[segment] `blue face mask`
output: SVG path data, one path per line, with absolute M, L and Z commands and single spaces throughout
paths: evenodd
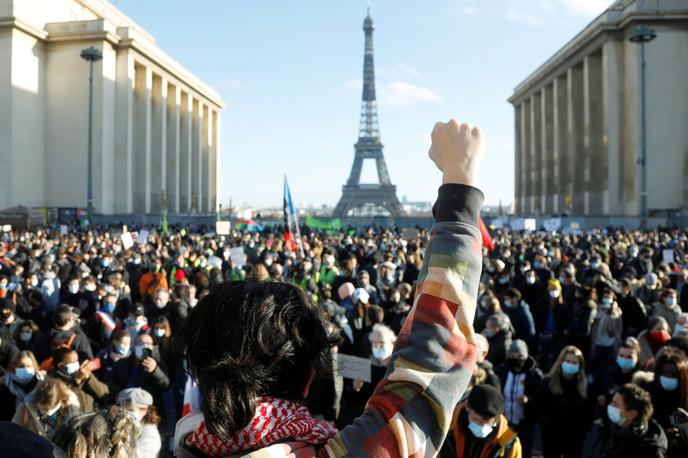
M 592 262 L 590 266 L 593 270 L 595 270 L 599 268 L 599 263 L 595 262 Z
M 107 302 L 103 304 L 103 309 L 106 313 L 111 314 L 112 314 L 115 309 L 116 305 L 116 304 L 108 302 Z
M 164 337 L 166 332 L 165 329 L 160 328 L 156 328 L 154 331 L 155 336 L 156 336 L 159 338 Z
M 536 278 L 534 277 L 529 276 L 527 277 L 526 278 L 526 283 L 530 285 L 532 285 L 536 282 Z
M 670 377 L 660 376 L 660 384 L 663 389 L 667 391 L 673 391 L 677 389 L 679 384 L 679 382 L 677 378 Z
M 483 439 L 491 434 L 494 428 L 491 426 L 486 424 L 481 426 L 474 422 L 470 421 L 468 427 L 471 432 L 474 436 L 478 438 Z
M 601 299 L 601 304 L 606 305 L 611 305 L 613 302 L 614 301 L 610 298 L 606 297 Z
M 607 406 L 607 413 L 610 420 L 614 423 L 620 426 L 626 421 L 621 417 L 621 412 L 619 408 L 615 407 L 610 404 L 610 405 Z
M 506 277 L 500 277 L 498 281 L 501 284 L 507 284 L 509 281 L 510 280 Z
M 541 265 L 540 263 L 536 262 L 533 264 L 533 268 L 536 269 L 540 269 Z
M 631 369 L 635 367 L 635 362 L 631 359 L 618 356 L 616 360 L 617 365 L 622 369 L 627 370 Z
M 33 379 L 35 372 L 33 368 L 19 367 L 15 369 L 14 377 L 16 381 L 22 384 L 27 383 Z
M 571 363 L 564 361 L 566 362 L 563 362 L 561 367 L 562 371 L 565 375 L 573 375 L 577 374 L 580 370 L 580 365 L 577 363 Z

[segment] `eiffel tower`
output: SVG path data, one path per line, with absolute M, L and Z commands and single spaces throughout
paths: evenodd
M 360 124 L 358 138 L 355 148 L 355 159 L 347 182 L 342 189 L 342 195 L 333 213 L 334 217 L 344 217 L 353 209 L 360 208 L 367 205 L 373 205 L 386 209 L 392 217 L 404 216 L 404 211 L 396 195 L 396 186 L 391 183 L 383 154 L 383 145 L 380 140 L 377 110 L 374 68 L 373 45 L 373 34 L 374 26 L 369 7 L 363 26 L 365 38 L 364 73 Z M 378 177 L 378 184 L 360 184 L 363 161 L 367 159 L 375 160 Z

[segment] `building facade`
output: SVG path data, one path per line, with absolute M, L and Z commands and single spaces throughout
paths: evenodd
M 89 63 L 80 57 L 81 50 L 93 46 L 102 52 L 103 58 L 94 64 L 93 93 L 93 192 L 95 213 L 104 215 L 159 214 L 165 209 L 171 214 L 206 214 L 215 212 L 218 201 L 220 154 L 220 113 L 224 105 L 217 93 L 157 47 L 154 38 L 105 0 L 0 0 L 0 209 L 17 205 L 49 208 L 86 207 L 87 188 L 88 83 Z
M 656 31 L 656 39 L 645 44 L 646 75 L 647 169 L 648 211 L 650 217 L 675 217 L 688 209 L 688 85 L 685 80 L 688 70 L 688 0 L 618 0 L 517 87 L 509 100 L 515 108 L 515 213 L 522 215 L 554 215 L 640 217 L 641 86 L 640 81 L 641 70 L 640 45 L 629 41 L 629 34 L 642 24 Z

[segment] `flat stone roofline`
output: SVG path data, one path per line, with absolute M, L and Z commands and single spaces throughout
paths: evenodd
M 688 6 L 685 0 L 664 0 L 660 2 L 643 0 L 619 0 L 602 13 L 518 85 L 514 88 L 514 94 L 507 100 L 512 104 L 516 103 L 523 97 L 527 95 L 530 90 L 566 70 L 579 52 L 603 33 L 622 29 L 632 21 L 646 21 L 651 22 L 675 20 L 688 20 Z

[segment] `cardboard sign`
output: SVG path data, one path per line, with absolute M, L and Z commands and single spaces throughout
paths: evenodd
M 216 234 L 221 235 L 228 235 L 230 234 L 231 226 L 230 221 L 217 221 L 216 224 Z
M 560 218 L 552 218 L 544 221 L 543 224 L 544 227 L 547 232 L 555 232 L 561 229 L 562 223 Z
M 247 260 L 247 256 L 244 252 L 244 247 L 232 247 L 230 253 L 230 257 L 232 264 L 233 268 L 240 268 L 245 265 Z
M 337 354 L 337 357 L 339 365 L 339 370 L 343 377 L 355 380 L 361 380 L 369 383 L 371 380 L 371 361 L 370 359 L 347 355 Z
M 532 218 L 528 218 L 524 220 L 524 229 L 527 230 L 531 231 L 535 231 L 537 227 L 536 220 Z
M 128 232 L 126 232 L 121 234 L 121 240 L 123 245 L 125 249 L 130 249 L 134 244 L 133 237 L 132 239 L 132 234 Z
M 662 251 L 663 259 L 663 263 L 669 264 L 673 262 L 675 262 L 675 253 L 673 249 L 666 249 Z
M 144 229 L 139 232 L 136 242 L 140 245 L 144 245 L 147 244 L 149 232 Z
M 409 241 L 416 240 L 419 236 L 418 230 L 414 228 L 403 228 L 401 234 L 402 239 Z
M 67 235 L 68 233 L 68 226 L 66 225 L 60 225 L 60 234 L 63 235 Z

